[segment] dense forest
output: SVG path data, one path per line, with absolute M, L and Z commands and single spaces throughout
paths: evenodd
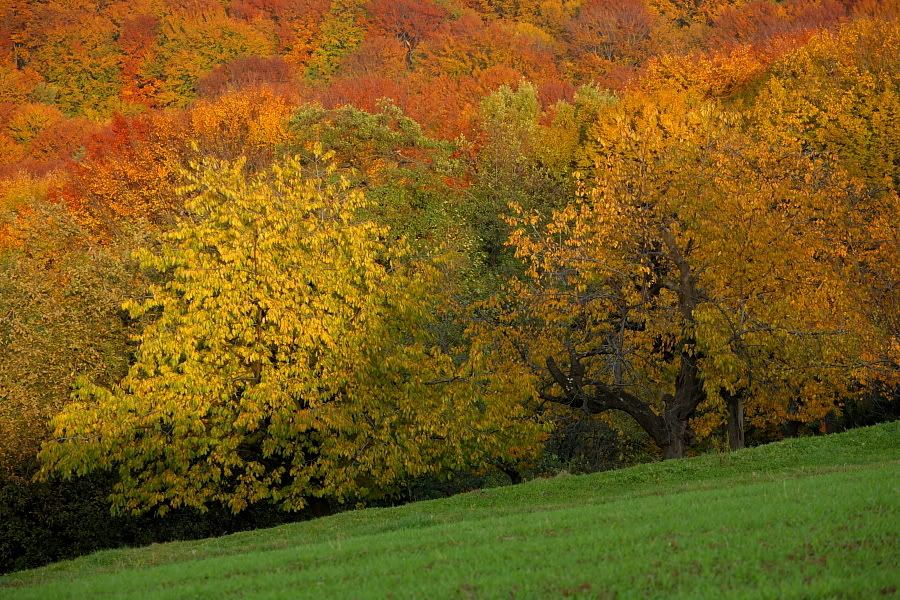
M 494 476 L 514 481 L 556 470 L 597 470 L 828 431 L 896 417 L 900 382 L 900 196 L 900 2 L 888 0 L 0 0 L 0 550 L 2 571 L 100 547 L 219 531 L 186 523 L 206 512 L 228 528 L 368 503 L 393 502 L 479 485 Z

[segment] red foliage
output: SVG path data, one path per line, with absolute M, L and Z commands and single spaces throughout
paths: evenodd
M 367 6 L 371 21 L 375 28 L 387 35 L 395 37 L 407 48 L 408 60 L 411 60 L 411 53 L 425 38 L 437 30 L 441 23 L 449 16 L 447 10 L 428 0 L 370 0 Z
M 436 77 L 416 77 L 410 81 L 411 92 L 408 101 L 400 104 L 406 114 L 422 125 L 423 129 L 431 135 L 446 139 L 452 139 L 472 128 L 474 116 L 470 101 L 464 97 L 464 90 L 461 80 L 445 76 Z
M 151 15 L 137 15 L 127 20 L 123 23 L 117 43 L 122 51 L 123 55 L 121 67 L 121 75 L 125 83 L 120 95 L 123 99 L 152 106 L 152 100 L 156 87 L 154 82 L 144 80 L 140 75 L 141 67 L 152 51 L 155 46 L 156 37 L 159 26 L 159 19 Z
M 900 1 L 896 0 L 846 0 L 848 7 L 848 11 L 855 17 L 879 17 L 888 20 L 900 19 Z
M 407 101 L 399 103 L 405 113 L 422 125 L 424 130 L 433 136 L 445 139 L 452 139 L 464 134 L 472 139 L 477 127 L 480 100 L 504 85 L 515 86 L 523 79 L 520 72 L 507 66 L 497 65 L 478 72 L 475 76 L 455 78 L 445 76 L 429 77 L 417 77 L 410 80 L 410 91 Z
M 91 135 L 85 146 L 85 155 L 80 161 L 68 163 L 69 181 L 53 196 L 64 204 L 100 239 L 105 238 L 123 222 L 135 218 L 157 219 L 178 203 L 174 173 L 181 164 L 181 156 L 187 143 L 182 134 L 188 129 L 175 113 L 152 112 L 134 117 L 115 115 L 107 126 Z
M 282 95 L 292 96 L 297 94 L 297 85 L 293 67 L 280 57 L 270 57 L 266 58 L 252 56 L 238 59 L 226 64 L 218 66 L 198 82 L 198 91 L 201 97 L 208 98 L 216 98 L 227 93 L 247 88 L 265 86 Z
M 125 21 L 122 25 L 117 43 L 125 55 L 136 55 L 136 59 L 144 56 L 154 43 L 159 23 L 159 19 L 152 15 L 137 15 Z
M 395 38 L 382 36 L 373 36 L 365 39 L 359 47 L 344 58 L 341 64 L 340 73 L 347 77 L 371 76 L 394 77 L 402 75 L 405 68 L 406 49 L 400 41 Z
M 374 74 L 367 74 L 354 77 L 335 79 L 328 88 L 323 91 L 320 96 L 321 103 L 327 108 L 334 108 L 347 105 L 352 105 L 362 110 L 375 113 L 378 109 L 379 100 L 386 98 L 401 106 L 407 104 L 408 100 L 407 90 L 395 80 Z
M 26 0 L 6 0 L 0 3 L 0 60 L 21 67 L 22 61 L 16 52 L 14 40 L 17 36 L 16 34 L 25 28 L 30 17 L 32 8 Z
M 621 65 L 617 64 L 610 67 L 603 73 L 598 75 L 594 82 L 601 87 L 613 90 L 620 91 L 624 90 L 637 81 L 639 73 L 637 69 L 630 65 Z
M 279 42 L 280 51 L 285 52 L 294 46 L 299 39 L 310 42 L 329 9 L 331 4 L 330 0 L 239 0 L 232 5 L 232 11 L 243 12 L 247 21 L 255 18 L 261 13 L 266 13 L 272 19 Z M 240 9 L 237 4 L 243 4 L 244 8 Z
M 331 4 L 330 0 L 232 0 L 227 10 L 228 15 L 234 18 L 250 21 L 263 18 L 268 18 L 280 23 L 292 21 L 301 18 L 319 18 L 327 12 Z
M 107 126 L 93 133 L 85 145 L 85 161 L 114 160 L 123 159 L 133 155 L 137 148 L 145 144 L 150 136 L 150 118 L 146 116 L 127 117 L 116 113 Z
M 652 16 L 643 0 L 587 0 L 566 27 L 571 41 L 578 51 L 596 54 L 609 61 L 624 58 L 634 58 L 643 43 L 649 39 L 654 23 Z
M 571 83 L 557 78 L 553 78 L 542 81 L 538 86 L 538 97 L 541 103 L 541 106 L 545 109 L 552 106 L 561 101 L 572 101 L 574 97 L 576 90 L 575 86 Z
M 796 37 L 815 30 L 830 27 L 843 20 L 847 15 L 847 7 L 837 0 L 792 0 L 779 5 L 766 0 L 754 0 L 745 4 L 726 8 L 715 20 L 709 42 L 712 47 L 748 44 L 759 48 L 781 38 Z
M 0 127 L 5 129 L 11 118 L 19 105 L 14 102 L 0 102 Z
M 289 4 L 288 0 L 234 0 L 230 5 L 228 11 L 229 15 L 236 18 L 251 21 L 258 18 L 269 17 L 279 17 L 284 15 Z
M 74 118 L 57 121 L 53 123 L 36 135 L 30 143 L 30 153 L 34 158 L 52 163 L 54 167 L 72 159 L 87 144 L 89 139 L 99 129 L 97 124 L 85 118 Z M 52 168 L 48 164 L 48 170 Z

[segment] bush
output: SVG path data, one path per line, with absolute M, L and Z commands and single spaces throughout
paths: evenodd
M 320 506 L 301 513 L 286 513 L 269 506 L 256 506 L 237 516 L 221 509 L 201 513 L 191 510 L 173 511 L 162 519 L 149 515 L 140 517 L 111 516 L 107 499 L 114 479 L 105 474 L 71 480 L 34 483 L 27 477 L 0 475 L 0 573 L 36 567 L 60 560 L 67 559 L 104 549 L 147 545 L 153 543 L 219 536 L 242 530 L 273 526 L 327 512 L 329 507 Z

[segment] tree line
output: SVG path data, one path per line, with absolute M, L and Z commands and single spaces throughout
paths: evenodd
M 695 452 L 777 438 L 801 427 L 826 431 L 830 420 L 895 396 L 898 382 L 897 129 L 900 28 L 892 2 L 463 2 L 146 2 L 137 8 L 85 2 L 13 2 L 3 9 L 0 156 L 0 464 L 6 477 L 23 481 L 110 476 L 109 499 L 119 515 L 272 506 L 288 511 L 393 498 L 412 482 L 499 471 L 516 480 L 543 461 L 574 413 L 603 426 L 620 445 L 641 444 L 641 458 L 678 458 Z

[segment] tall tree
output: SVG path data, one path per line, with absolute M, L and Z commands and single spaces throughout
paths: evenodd
M 620 410 L 633 418 L 669 458 L 682 456 L 691 436 L 689 425 L 695 419 L 697 435 L 709 424 L 698 417 L 706 413 L 723 414 L 729 406 L 737 419 L 745 403 L 775 419 L 818 420 L 833 409 L 848 384 L 866 325 L 853 304 L 834 237 L 849 223 L 848 207 L 834 200 L 851 192 L 837 170 L 799 154 L 774 152 L 742 135 L 733 119 L 711 105 L 686 98 L 631 96 L 605 113 L 592 133 L 599 141 L 592 156 L 591 172 L 582 174 L 581 197 L 544 222 L 539 214 L 525 213 L 515 219 L 511 243 L 528 268 L 527 277 L 513 280 L 505 294 L 484 306 L 485 325 L 475 326 L 487 344 L 500 348 L 504 373 L 517 368 L 543 401 L 565 405 L 594 414 Z M 739 447 L 741 422 L 736 422 L 733 444 Z
M 403 43 L 406 48 L 406 60 L 408 68 L 413 68 L 413 54 L 420 43 L 430 34 L 434 32 L 449 14 L 444 8 L 430 1 L 416 0 L 371 0 L 367 6 L 372 23 L 385 34 L 395 37 Z
M 109 102 L 117 96 L 121 83 L 119 64 L 121 51 L 115 43 L 116 29 L 113 23 L 94 7 L 69 7 L 52 2 L 44 8 L 43 18 L 38 25 L 42 38 L 37 48 L 31 53 L 29 66 L 42 75 L 51 88 L 50 97 L 67 114 L 84 113 L 101 116 L 107 116 L 116 105 Z
M 896 226 L 900 205 L 900 143 L 895 133 L 900 127 L 900 58 L 895 50 L 900 42 L 900 22 L 862 19 L 835 32 L 821 32 L 803 46 L 785 55 L 772 66 L 751 113 L 764 143 L 779 147 L 790 147 L 809 156 L 833 157 L 858 187 L 854 195 L 834 200 L 851 203 L 857 221 L 840 234 L 841 244 L 847 247 L 848 276 L 858 282 L 856 304 L 868 314 L 877 331 L 867 342 L 867 364 L 872 368 L 858 374 L 864 381 L 874 375 L 896 386 L 900 381 L 900 299 L 900 231 Z
M 359 46 L 365 36 L 365 31 L 360 22 L 362 15 L 362 0 L 333 0 L 327 13 L 323 15 L 321 24 L 314 44 L 315 48 L 310 55 L 307 64 L 307 76 L 314 80 L 327 80 L 333 76 L 338 69 L 341 59 Z
M 31 184 L 29 191 L 31 195 L 10 223 L 14 233 L 12 242 L 0 250 L 0 425 L 0 473 L 22 473 L 25 467 L 31 468 L 41 442 L 47 439 L 49 419 L 64 406 L 78 373 L 87 375 L 106 385 L 112 384 L 126 372 L 129 349 L 129 326 L 122 318 L 121 303 L 144 290 L 142 279 L 128 255 L 135 239 L 124 236 L 114 243 L 102 247 L 95 245 L 63 207 L 45 202 L 39 198 L 40 185 Z M 0 230 L 0 246 L 5 241 Z
M 144 256 L 146 265 L 166 275 L 147 301 L 130 305 L 133 316 L 149 318 L 134 365 L 118 387 L 105 388 L 83 383 L 74 402 L 54 420 L 54 441 L 42 448 L 43 473 L 69 475 L 114 468 L 120 477 L 112 498 L 116 510 L 141 511 L 223 503 L 236 512 L 265 500 L 288 510 L 301 510 L 310 498 L 363 499 L 385 495 L 403 478 L 485 463 L 488 458 L 510 456 L 528 447 L 535 431 L 508 402 L 509 394 L 475 372 L 461 373 L 455 361 L 429 344 L 427 321 L 432 307 L 425 302 L 428 276 L 405 265 L 402 243 L 385 244 L 386 230 L 357 216 L 366 201 L 325 163 L 313 163 L 309 178 L 298 160 L 288 160 L 248 180 L 242 163 L 205 162 L 190 178 L 186 206 L 191 216 L 167 237 L 161 256 Z
M 643 0 L 587 0 L 572 18 L 568 27 L 568 33 L 572 42 L 579 51 L 595 54 L 609 61 L 623 58 L 635 60 L 643 45 L 647 42 L 654 24 L 653 17 Z
M 275 46 L 273 36 L 268 31 L 260 31 L 248 23 L 231 18 L 219 7 L 212 7 L 198 12 L 174 11 L 161 21 L 157 41 L 158 49 L 148 57 L 138 75 L 145 80 L 158 82 L 158 88 L 154 101 L 161 106 L 185 106 L 196 96 L 199 79 L 215 67 L 245 56 L 263 56 L 271 54 Z

